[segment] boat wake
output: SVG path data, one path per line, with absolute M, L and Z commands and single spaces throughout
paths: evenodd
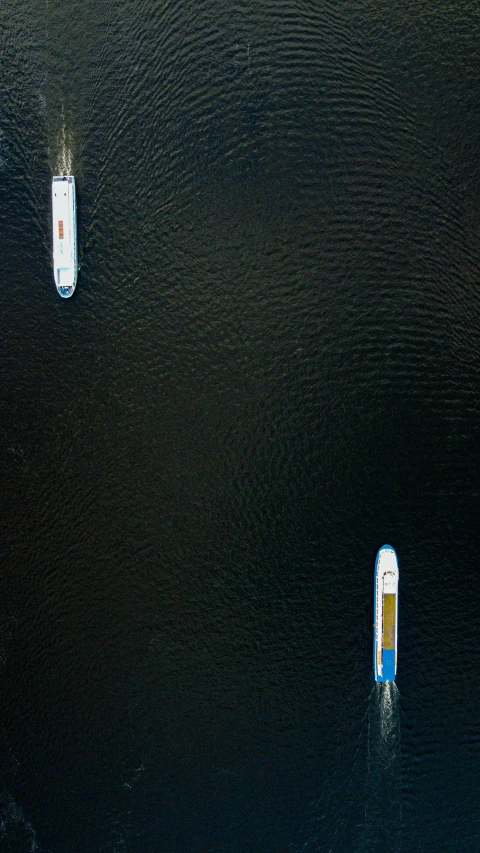
M 52 166 L 53 173 L 59 175 L 69 175 L 73 174 L 73 153 L 72 155 L 73 146 L 71 136 L 66 127 L 65 119 L 63 110 L 62 109 L 61 126 L 54 149 L 54 154 Z
M 365 816 L 361 849 L 362 853 L 372 853 L 386 848 L 396 853 L 401 850 L 401 832 L 402 814 L 400 790 L 401 784 L 401 736 L 400 713 L 400 693 L 394 683 L 375 683 L 369 700 L 368 718 L 367 775 L 365 797 Z
M 7 851 L 25 851 L 25 853 L 39 853 L 39 848 L 37 843 L 35 830 L 21 808 L 6 788 L 0 785 L 0 849 Z

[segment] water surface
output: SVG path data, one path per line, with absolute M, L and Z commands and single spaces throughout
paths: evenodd
M 0 6 L 4 45 L 4 85 L 0 96 L 1 292 L 0 296 L 1 640 L 0 850 L 51 853 L 277 853 L 366 850 L 477 851 L 479 847 L 478 611 L 475 584 L 478 565 L 480 180 L 480 21 L 472 3 L 363 2 L 138 2 L 12 0 Z M 372 584 L 375 553 L 387 541 L 396 548 L 401 568 L 398 693 L 380 693 L 371 681 Z M 55 292 L 50 258 L 50 181 L 53 173 L 71 169 L 76 176 L 79 202 L 80 273 L 76 296 L 66 303 Z

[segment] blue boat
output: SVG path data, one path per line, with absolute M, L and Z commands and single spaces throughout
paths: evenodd
M 384 545 L 378 551 L 375 564 L 374 583 L 374 635 L 373 652 L 375 680 L 379 682 L 394 682 L 397 670 L 398 607 L 398 588 L 399 572 L 396 551 L 390 545 Z

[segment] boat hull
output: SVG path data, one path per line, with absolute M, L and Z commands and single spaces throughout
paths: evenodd
M 55 282 L 59 295 L 64 298 L 71 297 L 75 291 L 78 270 L 77 247 L 76 193 L 74 176 L 54 176 L 52 180 L 52 212 L 53 234 L 53 265 Z
M 375 681 L 380 682 L 395 682 L 397 667 L 398 617 L 398 588 L 399 572 L 396 552 L 391 546 L 386 545 L 378 550 L 375 564 L 374 583 L 374 610 L 375 616 L 373 650 Z

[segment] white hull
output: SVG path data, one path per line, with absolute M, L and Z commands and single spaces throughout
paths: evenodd
M 75 180 L 73 176 L 54 176 L 52 180 L 52 210 L 53 232 L 53 262 L 55 283 L 59 294 L 64 298 L 71 297 L 76 287 L 77 277 L 77 266 L 76 203 Z

